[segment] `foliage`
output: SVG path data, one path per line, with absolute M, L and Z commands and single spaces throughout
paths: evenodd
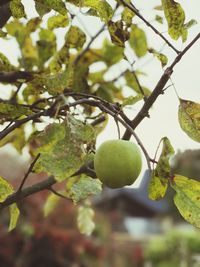
M 15 193 L 9 182 L 2 178 L 0 182 L 1 201 L 0 209 L 10 206 L 11 221 L 9 229 L 12 230 L 16 225 L 19 213 L 16 203 L 21 199 L 45 189 L 50 191 L 50 195 L 44 207 L 45 216 L 49 215 L 59 203 L 61 197 L 71 199 L 76 203 L 88 203 L 87 199 L 94 194 L 100 194 L 102 185 L 96 176 L 93 166 L 96 139 L 107 123 L 109 116 L 114 118 L 118 128 L 119 123 L 123 125 L 126 130 L 122 138 L 126 140 L 133 136 L 141 148 L 147 161 L 147 167 L 153 171 L 149 189 L 149 195 L 151 199 L 156 200 L 164 197 L 168 185 L 176 191 L 175 203 L 185 219 L 194 225 L 199 227 L 197 198 L 200 190 L 198 182 L 190 180 L 172 172 L 169 158 L 175 153 L 168 137 L 162 137 L 163 148 L 159 159 L 151 157 L 134 130 L 149 113 L 152 106 L 159 96 L 163 94 L 175 66 L 199 38 L 200 34 L 188 43 L 185 49 L 180 51 L 174 46 L 172 41 L 180 39 L 185 42 L 188 36 L 188 30 L 197 22 L 193 20 L 187 21 L 187 17 L 181 4 L 173 0 L 162 0 L 161 5 L 153 10 L 155 17 L 155 23 L 159 23 L 163 33 L 167 29 L 169 35 L 166 37 L 151 24 L 130 1 L 88 0 L 79 1 L 32 0 L 35 16 L 31 18 L 27 11 L 26 3 L 19 0 L 10 0 L 0 3 L 0 38 L 9 45 L 9 39 L 17 44 L 16 59 L 17 64 L 13 64 L 6 55 L 0 52 L 0 83 L 10 88 L 10 97 L 0 99 L 0 123 L 2 127 L 0 134 L 0 146 L 10 143 L 21 153 L 27 148 L 33 161 Z M 179 122 L 184 132 L 195 141 L 199 142 L 199 104 L 189 100 L 180 99 Z M 138 62 L 152 54 L 159 60 L 164 71 L 155 88 L 148 88 L 140 82 L 143 74 L 143 69 L 136 69 L 133 63 L 136 58 Z M 145 26 L 151 27 L 152 35 L 156 34 L 176 55 L 173 62 L 169 66 L 167 55 L 153 47 L 149 47 Z M 90 235 L 94 228 L 92 207 L 86 205 L 79 209 L 78 224 L 81 231 Z M 35 184 L 24 189 L 23 186 L 31 172 L 44 173 L 50 176 L 45 181 Z M 77 22 L 80 16 L 89 17 L 99 25 L 98 31 L 92 37 L 82 22 Z M 133 106 L 136 102 L 140 107 L 134 118 L 128 118 L 126 114 L 126 106 Z M 108 79 L 113 69 L 123 64 L 129 66 L 116 77 Z M 61 190 L 57 191 L 53 189 L 53 184 L 60 184 Z M 96 39 L 102 37 L 102 45 L 96 45 Z M 131 60 L 127 54 L 130 49 L 132 54 Z M 100 35 L 106 31 L 105 39 Z M 130 91 L 129 97 L 124 87 Z M 184 198 L 184 206 L 179 200 Z M 144 23 L 143 28 L 138 19 Z M 167 21 L 167 26 L 161 23 Z M 96 69 L 97 64 L 102 69 Z M 189 215 L 192 211 L 192 221 Z
M 172 231 L 161 237 L 153 238 L 147 246 L 146 245 L 145 258 L 148 260 L 156 267 L 167 266 L 173 266 L 175 267 L 180 265 L 180 259 L 184 260 L 185 266 L 191 266 L 193 261 L 193 257 L 194 253 L 199 253 L 200 238 L 198 232 L 192 232 Z M 173 252 L 176 251 L 176 253 Z
M 0 248 L 0 261 L 4 266 L 15 267 L 22 266 L 20 267 L 45 266 L 55 267 L 74 266 L 81 267 L 85 266 L 89 267 L 98 266 L 96 267 L 107 266 L 113 266 L 120 267 L 121 265 L 129 267 L 136 267 L 141 257 L 137 254 L 138 247 L 131 241 L 123 240 L 114 236 L 111 229 L 112 223 L 110 218 L 105 214 L 95 210 L 96 223 L 96 227 L 91 236 L 81 234 L 76 223 L 77 209 L 72 202 L 65 199 L 60 199 L 59 204 L 55 210 L 45 220 L 43 216 L 43 207 L 49 193 L 44 191 L 31 196 L 24 201 L 20 203 L 21 216 L 19 225 L 14 231 L 7 233 L 7 228 L 6 224 L 8 219 L 7 213 L 2 213 L 1 217 L 4 222 L 0 229 L 1 241 L 3 244 Z M 32 181 L 37 177 L 39 179 L 39 175 L 35 175 Z M 116 222 L 116 216 L 114 220 Z

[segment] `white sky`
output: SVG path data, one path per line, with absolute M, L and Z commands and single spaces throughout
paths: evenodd
M 142 123 L 137 127 L 136 131 L 152 158 L 160 139 L 165 136 L 167 136 L 176 150 L 182 150 L 190 148 L 192 149 L 199 148 L 199 143 L 193 141 L 181 130 L 177 120 L 178 100 L 171 86 L 165 93 L 165 94 L 159 97 L 150 112 L 151 119 L 144 119 Z M 172 75 L 172 79 L 181 98 L 189 99 L 196 102 L 200 102 L 200 39 L 177 65 L 174 69 L 174 74 Z M 154 22 L 154 26 L 158 29 L 180 50 L 184 48 L 194 37 L 200 30 L 200 0 L 195 0 L 191 1 L 185 0 L 180 0 L 179 2 L 183 7 L 186 13 L 186 20 L 195 19 L 199 22 L 189 32 L 188 41 L 184 45 L 179 41 L 175 42 L 171 41 L 167 33 L 167 27 Z M 141 77 L 141 83 L 143 84 L 152 90 L 163 73 L 160 64 L 156 59 L 153 59 L 149 56 L 136 63 L 135 67 L 143 66 L 142 70 L 146 72 L 149 75 Z M 160 4 L 160 0 L 153 0 L 149 1 L 143 0 L 135 0 L 134 3 L 144 16 L 150 21 L 154 18 L 154 14 L 152 11 L 152 7 Z M 18 52 L 16 44 L 11 39 L 9 47 L 6 41 L 0 39 L 0 51 L 6 54 L 10 60 L 16 63 L 17 54 Z M 147 32 L 148 42 L 150 47 L 154 47 L 158 50 L 163 47 L 163 41 L 157 36 L 140 21 L 140 26 Z M 117 132 L 116 127 L 113 121 L 111 121 L 105 131 L 98 137 L 98 144 L 107 139 L 117 138 Z M 91 34 L 95 34 L 100 27 L 99 20 L 91 17 L 80 17 L 85 26 Z M 36 15 L 32 5 L 33 1 L 28 0 L 23 1 L 30 16 L 33 17 Z M 175 53 L 165 46 L 162 52 L 166 54 L 169 59 L 169 63 L 173 61 Z M 126 113 L 132 118 L 136 115 L 142 103 L 135 106 Z M 113 70 L 113 76 L 117 76 L 118 73 L 127 67 L 127 64 L 120 66 L 121 70 Z M 61 41 L 63 38 L 62 30 L 58 30 Z M 6 92 L 0 84 L 0 88 L 3 93 L 0 92 L 0 96 Z M 95 44 L 100 45 L 102 40 L 100 37 Z M 113 4 L 113 0 L 109 1 Z M 143 168 L 146 168 L 145 163 Z
M 151 119 L 146 118 L 138 127 L 136 131 L 142 140 L 145 146 L 151 155 L 153 155 L 160 139 L 164 136 L 168 136 L 172 144 L 176 150 L 178 149 L 183 150 L 188 148 L 195 149 L 200 148 L 200 144 L 192 140 L 181 130 L 177 120 L 178 100 L 171 86 L 165 93 L 165 94 L 159 97 L 150 112 Z M 172 76 L 172 80 L 180 96 L 185 99 L 189 99 L 196 102 L 200 102 L 200 65 L 199 61 L 200 57 L 200 39 L 175 67 L 174 72 Z M 189 32 L 188 41 L 182 46 L 181 42 L 175 42 L 171 41 L 167 33 L 164 31 L 164 35 L 180 50 L 184 48 L 200 31 L 200 17 L 199 13 L 200 7 L 200 0 L 186 1 L 188 0 L 179 1 L 183 7 L 186 13 L 186 19 L 188 20 L 192 18 L 197 20 L 198 24 L 193 27 Z M 160 65 L 160 63 L 155 60 L 149 61 L 147 65 L 144 58 L 144 66 L 143 70 L 149 75 L 143 78 L 143 82 L 148 88 L 153 89 L 161 76 L 162 72 Z M 142 14 L 146 15 L 147 18 L 151 19 L 153 15 L 150 8 L 161 2 L 156 0 L 152 1 L 133 1 L 138 8 L 140 4 Z M 147 29 L 149 46 L 157 47 L 158 49 L 162 47 L 162 40 L 149 30 L 145 25 L 141 24 L 142 29 Z M 99 142 L 100 142 L 105 138 L 110 138 L 117 137 L 117 132 L 112 127 L 108 127 L 107 132 L 103 133 Z M 169 63 L 173 61 L 175 54 L 166 46 L 162 52 L 169 56 Z M 134 105 L 132 112 L 129 111 L 130 118 L 134 117 L 136 113 L 136 109 L 134 112 Z M 159 28 L 158 22 L 154 25 Z

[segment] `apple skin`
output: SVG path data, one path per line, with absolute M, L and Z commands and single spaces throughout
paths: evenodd
M 102 183 L 111 188 L 119 188 L 124 186 L 133 184 L 133 183 L 139 175 L 141 171 L 142 164 L 141 155 L 140 151 L 137 145 L 130 141 L 122 140 L 108 140 L 101 144 L 97 150 L 94 159 L 94 168 L 98 178 L 100 179 Z

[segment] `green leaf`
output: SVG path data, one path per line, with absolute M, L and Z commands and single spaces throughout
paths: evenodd
M 9 206 L 10 216 L 9 231 L 11 231 L 16 227 L 17 223 L 20 213 L 20 212 L 15 202 L 14 204 L 13 204 Z
M 36 10 L 40 17 L 44 17 L 43 16 L 51 11 L 51 8 L 45 4 L 43 0 L 34 0 L 35 2 L 35 6 Z
M 0 31 L 0 38 L 5 38 L 7 36 L 7 32 L 4 32 L 1 28 Z
M 39 15 L 42 16 L 46 13 L 47 13 L 49 9 L 52 9 L 58 12 L 63 15 L 66 15 L 67 11 L 65 5 L 62 0 L 35 0 L 35 1 L 37 5 L 36 4 L 36 9 Z
M 81 175 L 79 179 L 73 184 L 68 193 L 68 197 L 69 197 L 76 203 L 87 198 L 88 196 L 92 195 L 96 195 L 101 193 L 102 189 L 102 184 L 99 179 L 94 179 L 85 175 Z
M 182 35 L 181 38 L 182 36 L 182 40 L 184 43 L 187 39 L 188 33 L 188 29 L 197 24 L 197 21 L 193 19 L 191 20 L 187 23 L 185 23 L 183 27 Z
M 140 86 L 138 82 L 139 80 L 137 72 L 126 71 L 125 76 L 124 75 L 127 85 L 128 86 L 138 94 L 142 94 L 142 90 L 143 91 L 145 96 L 149 96 L 151 93 L 151 91 L 147 88 L 142 86 L 142 88 L 140 88 Z
M 172 188 L 176 191 L 176 193 L 174 197 L 174 202 L 180 213 L 186 221 L 199 228 L 200 226 L 200 184 L 199 182 L 180 175 L 174 175 L 176 176 L 172 179 L 171 184 Z
M 50 17 L 47 22 L 48 29 L 51 30 L 52 30 L 56 28 L 63 27 L 63 28 L 67 26 L 69 23 L 69 19 L 67 15 L 63 16 L 65 15 L 62 15 L 58 14 L 58 15 Z
M 123 59 L 124 55 L 124 48 L 122 47 L 116 46 L 111 43 L 107 40 L 105 40 L 103 44 L 102 52 L 100 54 L 100 59 L 102 56 L 102 60 L 108 65 L 106 66 L 111 66 L 117 63 L 122 59 Z
M 27 70 L 32 70 L 33 66 L 37 65 L 38 61 L 38 52 L 36 48 L 33 43 L 32 39 L 31 39 L 30 35 L 26 35 L 23 40 L 23 43 L 21 48 L 22 58 L 20 61 L 21 65 Z
M 86 36 L 84 32 L 78 27 L 74 26 L 71 26 L 65 37 L 66 43 L 71 48 L 75 48 L 77 49 L 82 48 L 86 40 Z
M 19 20 L 16 19 L 6 24 L 5 26 L 8 33 L 10 35 L 16 38 L 17 41 L 21 49 L 23 46 L 25 37 L 27 36 L 27 30 L 24 26 Z
M 163 17 L 162 17 L 158 15 L 157 16 L 156 14 L 155 19 L 158 23 L 163 24 Z
M 0 52 L 0 71 L 4 71 L 8 72 L 16 69 L 10 62 L 6 56 Z
M 46 217 L 51 213 L 52 213 L 58 204 L 58 203 L 60 199 L 61 198 L 53 193 L 52 193 L 48 195 L 47 200 L 46 200 L 43 208 L 44 216 Z
M 72 68 L 71 70 L 70 67 L 63 71 L 59 72 L 53 75 L 49 74 L 42 76 L 37 76 L 35 79 L 28 83 L 31 87 L 35 89 L 35 94 L 37 94 L 39 92 L 45 92 L 45 91 L 53 95 L 57 94 L 58 93 L 62 93 L 65 88 L 71 88 L 72 82 L 73 84 L 73 77 L 74 73 Z M 34 94 L 34 91 L 31 93 Z
M 168 182 L 165 178 L 159 177 L 156 176 L 154 171 L 153 170 L 149 185 L 148 191 L 148 195 L 151 200 L 159 200 L 163 198 L 165 196 L 167 188 L 168 188 Z
M 182 34 L 184 26 L 185 17 L 185 13 L 183 9 L 180 4 L 173 0 L 162 0 L 162 4 L 164 11 L 165 17 L 167 21 L 168 25 L 168 32 L 172 39 L 177 40 L 180 36 L 181 38 Z
M 60 71 L 61 71 L 61 70 L 63 66 L 64 65 L 68 65 L 69 61 L 69 55 L 70 57 L 68 44 L 65 43 L 61 48 L 61 49 L 54 54 L 54 56 L 49 65 L 50 70 L 52 73 L 56 73 Z
M 0 140 L 0 147 L 1 147 L 9 143 L 11 143 L 18 152 L 18 153 L 22 154 L 22 150 L 25 146 L 26 144 L 25 133 L 23 128 L 18 128 L 16 129 L 7 135 L 7 136 Z
M 130 35 L 126 28 L 124 29 L 122 21 L 119 21 L 115 22 L 109 21 L 108 24 L 108 28 L 111 38 L 112 42 L 116 45 L 121 47 L 125 47 L 125 42 L 129 39 L 129 35 Z
M 163 6 L 162 5 L 158 5 L 154 7 L 155 10 L 162 11 L 163 10 Z
M 26 27 L 26 29 L 28 33 L 31 33 L 36 31 L 39 27 L 42 21 L 40 17 L 36 17 L 31 19 L 27 22 Z
M 179 109 L 178 114 L 179 123 L 183 131 L 192 139 L 197 142 L 200 142 L 200 104 L 187 100 L 179 99 L 180 101 Z
M 2 202 L 10 195 L 14 192 L 14 190 L 11 184 L 7 182 L 4 178 L 0 177 L 0 202 Z
M 21 18 L 26 17 L 26 16 L 23 4 L 22 5 L 21 0 L 12 0 L 10 3 L 10 9 L 13 17 L 16 18 Z
M 121 14 L 122 20 L 123 21 L 124 21 L 127 27 L 130 27 L 132 23 L 132 20 L 135 15 L 135 13 L 128 8 L 126 6 Z
M 190 21 L 184 24 L 184 28 L 187 29 L 189 29 L 198 23 L 196 20 L 192 19 Z
M 141 94 L 137 94 L 136 96 L 132 96 L 128 97 L 123 100 L 122 107 L 124 107 L 128 105 L 133 105 L 144 98 L 145 97 Z
M 90 7 L 94 9 L 98 14 L 102 21 L 108 22 L 112 18 L 113 14 L 113 10 L 111 6 L 110 6 L 106 0 L 84 0 L 83 2 L 83 6 L 86 7 Z
M 161 63 L 161 64 L 163 68 L 166 64 L 167 66 L 168 60 L 167 56 L 161 53 L 156 51 L 155 49 L 151 48 L 147 50 L 150 52 L 148 53 L 152 53 Z
M 28 108 L 21 105 L 16 104 L 12 104 L 1 102 L 0 103 L 0 123 L 4 122 L 7 119 L 14 119 L 16 118 L 24 115 L 27 116 L 32 114 L 32 111 Z
M 47 29 L 41 29 L 39 33 L 39 39 L 37 42 L 38 55 L 40 64 L 40 67 L 42 67 L 44 63 L 48 60 L 55 54 L 57 46 L 56 41 L 56 37 L 54 33 L 51 30 Z
M 40 172 L 44 171 L 49 174 L 54 175 L 58 181 L 62 181 L 66 179 L 81 167 L 84 163 L 86 159 L 87 153 L 86 149 L 89 144 L 94 141 L 94 132 L 91 126 L 83 124 L 81 121 L 77 120 L 70 115 L 64 122 L 60 124 L 56 123 L 51 124 L 45 128 L 45 130 L 40 133 L 33 136 L 31 140 L 36 144 L 38 148 L 34 152 L 34 154 L 42 153 L 35 166 L 35 171 Z
M 174 153 L 174 150 L 168 138 L 166 137 L 165 137 L 160 140 L 163 142 L 163 148 L 156 167 L 155 170 L 153 170 L 149 186 L 148 195 L 149 193 L 149 198 L 153 200 L 158 200 L 164 197 L 169 184 L 170 170 L 171 170 L 169 162 L 170 158 Z
M 147 52 L 148 47 L 147 42 L 146 36 L 145 32 L 136 25 L 132 25 L 130 35 L 129 43 L 132 48 L 137 56 L 138 58 L 145 56 Z
M 90 206 L 86 205 L 87 206 L 80 206 L 78 209 L 78 213 L 77 222 L 79 230 L 82 234 L 91 235 L 93 231 L 95 228 L 95 223 L 93 221 L 94 216 L 94 212 L 92 208 Z

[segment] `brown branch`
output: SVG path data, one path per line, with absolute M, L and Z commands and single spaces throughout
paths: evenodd
M 174 67 L 181 59 L 186 53 L 194 44 L 200 37 L 200 32 L 186 47 L 175 59 L 170 66 L 166 69 L 164 73 L 161 77 L 156 86 L 151 94 L 146 100 L 143 106 L 131 123 L 131 126 L 133 130 L 137 127 L 144 118 L 148 116 L 148 113 L 154 102 L 155 102 L 159 95 L 163 94 L 163 90 L 166 84 L 170 78 L 171 74 L 173 73 L 173 69 Z M 122 139 L 127 140 L 129 140 L 131 135 L 131 133 L 127 128 Z
M 49 191 L 50 191 L 55 195 L 59 196 L 57 197 L 63 198 L 69 201 L 69 198 L 57 191 L 51 187 L 50 186 Z
M 175 48 L 159 31 L 150 23 L 143 17 L 132 3 L 130 4 L 128 3 L 124 0 L 119 0 L 121 1 L 123 5 L 136 14 L 137 18 L 138 17 L 149 27 L 159 36 L 166 42 L 164 43 L 167 43 L 169 47 L 170 47 L 178 54 L 181 52 Z
M 28 81 L 32 79 L 33 78 L 33 74 L 29 72 L 25 71 L 12 71 L 10 72 L 0 72 L 0 82 L 10 83 L 14 83 L 20 80 L 23 80 Z
M 7 4 L 12 0 L 0 0 L 0 7 L 1 7 L 6 4 Z
M 9 4 L 10 0 L 1 0 L 0 3 L 0 28 L 2 28 L 6 23 L 8 21 L 12 14 L 11 13 L 10 6 Z
M 40 153 L 39 153 L 30 165 L 30 166 L 23 179 L 16 193 L 17 194 L 19 194 L 21 191 L 29 175 L 33 170 L 33 168 L 40 156 Z
M 18 202 L 23 199 L 31 195 L 36 193 L 47 189 L 48 190 L 52 185 L 56 183 L 55 177 L 51 176 L 47 179 L 39 183 L 33 185 L 21 190 L 20 192 L 16 192 L 10 195 L 4 202 L 0 203 L 0 210 L 1 210 L 10 205 L 14 203 Z
M 87 45 L 83 51 L 82 49 L 82 51 L 76 58 L 74 62 L 74 65 L 77 65 L 78 63 L 85 54 L 90 48 L 92 44 L 99 35 L 104 31 L 105 27 L 105 25 L 103 25 L 103 26 L 91 39 Z
M 119 109 L 115 108 L 111 103 L 101 100 L 97 97 L 99 99 L 91 99 L 85 98 L 79 99 L 70 104 L 66 105 L 66 104 L 61 107 L 62 108 L 75 106 L 81 104 L 86 104 L 98 107 L 100 109 L 105 112 L 109 114 L 128 129 L 134 137 L 141 148 L 146 158 L 149 169 L 151 169 L 150 164 L 151 160 L 148 154 L 141 141 L 128 123 L 130 123 L 130 121 Z M 31 164 L 27 173 L 24 178 L 20 187 L 16 192 L 9 196 L 4 202 L 0 203 L 0 211 L 4 208 L 29 196 L 43 190 L 47 189 L 52 191 L 52 185 L 56 183 L 55 177 L 51 176 L 46 180 L 23 189 L 22 188 L 25 182 L 35 163 L 39 156 L 38 156 Z M 76 172 L 72 176 L 80 175 L 80 174 L 84 173 L 96 179 L 96 175 L 93 168 L 93 163 L 91 160 L 89 163 L 82 167 Z M 49 109 L 48 110 L 34 114 L 34 116 L 48 115 Z M 30 115 L 29 117 L 25 118 L 26 120 L 30 120 Z M 18 122 L 22 123 L 22 120 L 18 121 Z M 12 128 L 12 126 L 9 128 L 8 129 Z M 31 119 L 33 119 L 32 115 Z M 122 116 L 123 118 L 119 117 Z M 87 96 L 90 97 L 92 96 Z M 24 119 L 23 122 L 24 124 Z
M 3 130 L 0 133 L 0 140 L 7 136 L 7 135 L 13 131 L 17 128 L 18 128 L 22 125 L 29 121 L 37 119 L 42 116 L 44 115 L 44 117 L 47 112 L 48 114 L 48 110 L 46 110 L 36 113 L 30 115 L 25 118 L 15 121 L 14 124 L 9 127 L 7 127 Z
M 144 98 L 145 101 L 146 97 L 143 89 L 136 74 L 134 70 L 133 69 L 132 74 L 133 74 L 135 79 L 140 91 Z

